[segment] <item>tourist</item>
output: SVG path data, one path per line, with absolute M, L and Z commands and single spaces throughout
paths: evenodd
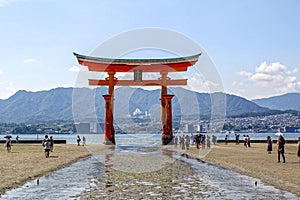
M 200 141 L 200 136 L 197 134 L 195 137 L 196 148 L 199 149 Z
M 246 148 L 247 146 L 247 141 L 248 139 L 246 135 L 243 135 L 244 145 Z
M 204 134 L 201 138 L 201 143 L 202 149 L 205 149 L 206 140 L 206 136 Z
M 45 137 L 42 143 L 42 145 L 44 148 L 45 153 L 45 157 L 48 158 L 50 154 L 50 143 L 51 145 L 50 140 L 48 137 L 48 135 L 45 135 Z
M 182 146 L 182 142 L 181 137 L 180 135 L 178 139 L 179 145 L 180 149 Z
M 84 135 L 82 138 L 83 142 L 83 146 L 87 145 L 86 144 L 86 139 Z
M 183 151 L 185 148 L 185 136 L 183 136 L 180 138 L 181 148 Z
M 251 141 L 249 135 L 245 136 L 247 137 L 247 143 L 248 147 L 251 147 L 251 143 L 250 145 Z
M 193 132 L 190 137 L 190 144 L 193 145 L 195 144 L 195 135 L 194 137 Z
M 277 144 L 278 146 L 278 162 L 280 162 L 280 155 L 282 155 L 283 161 L 284 164 L 285 162 L 284 149 L 285 141 L 284 137 L 281 135 L 279 135 Z
M 240 135 L 239 134 L 235 134 L 236 142 L 237 146 L 239 143 L 239 137 Z
M 218 138 L 214 135 L 212 135 L 212 141 L 215 146 L 217 139 Z
M 227 146 L 228 142 L 228 135 L 226 133 L 225 138 L 225 143 Z
M 175 136 L 174 141 L 174 146 L 177 147 L 178 143 L 178 136 Z
M 297 155 L 299 159 L 299 163 L 300 161 L 300 137 L 298 137 L 298 148 Z
M 54 144 L 54 140 L 52 136 L 50 136 L 50 151 L 53 152 Z
M 79 147 L 80 145 L 81 139 L 79 135 L 77 135 L 77 143 Z
M 19 143 L 19 136 L 17 134 L 16 139 L 16 143 Z
M 267 150 L 268 154 L 271 154 L 272 150 L 272 140 L 270 136 L 267 136 Z
M 10 153 L 11 151 L 11 137 L 6 137 L 6 141 L 5 146 L 7 148 L 7 152 Z
M 207 148 L 210 149 L 211 145 L 210 138 L 207 134 L 207 143 L 206 141 L 207 145 Z
M 190 139 L 189 135 L 186 135 L 185 138 L 185 145 L 187 150 L 189 150 L 190 143 Z

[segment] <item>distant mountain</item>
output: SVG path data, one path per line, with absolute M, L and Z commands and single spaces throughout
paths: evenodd
M 58 120 L 88 122 L 96 122 L 103 119 L 104 113 L 104 101 L 102 95 L 107 94 L 107 87 L 94 88 L 96 89 L 80 88 L 56 88 L 48 91 L 30 92 L 23 90 L 19 91 L 9 98 L 5 100 L 0 100 L 0 122 L 24 122 L 31 123 L 47 121 L 54 121 Z M 173 115 L 175 120 L 184 118 L 199 119 L 199 118 L 215 116 L 221 117 L 225 115 L 230 116 L 240 115 L 250 113 L 259 113 L 268 111 L 269 109 L 261 107 L 252 102 L 240 97 L 223 93 L 200 93 L 188 90 L 178 87 L 173 87 L 168 89 L 168 93 L 175 95 L 172 101 L 173 107 Z M 124 87 L 120 87 L 115 90 L 114 101 L 114 115 L 116 119 L 128 118 L 133 112 L 137 108 L 143 112 L 150 113 L 151 119 L 160 120 L 160 90 L 145 90 L 140 88 Z
M 271 97 L 269 98 L 265 98 L 253 100 L 253 102 L 260 106 L 265 107 L 270 109 L 283 110 L 281 111 L 288 110 L 295 110 L 300 111 L 300 103 L 299 105 L 300 99 L 300 93 L 288 93 L 283 95 Z

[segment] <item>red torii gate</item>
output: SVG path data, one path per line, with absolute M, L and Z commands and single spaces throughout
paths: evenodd
M 169 144 L 173 140 L 172 123 L 172 101 L 173 95 L 167 94 L 167 85 L 187 85 L 187 79 L 180 79 L 172 80 L 166 75 L 170 72 L 182 72 L 187 71 L 188 68 L 196 63 L 201 53 L 192 56 L 172 58 L 154 59 L 118 59 L 95 57 L 82 55 L 75 53 L 73 53 L 76 57 L 79 63 L 80 64 L 88 67 L 89 71 L 100 72 L 106 72 L 109 76 L 103 80 L 99 80 L 89 79 L 89 86 L 108 86 L 108 95 L 103 95 L 105 102 L 105 111 L 104 134 L 104 144 L 115 144 L 115 133 L 113 125 L 113 104 L 114 86 L 161 86 L 161 111 L 162 133 L 162 144 L 165 145 Z M 115 76 L 116 72 L 134 72 L 134 80 L 118 80 Z M 158 80 L 142 80 L 142 72 L 160 72 L 161 76 Z

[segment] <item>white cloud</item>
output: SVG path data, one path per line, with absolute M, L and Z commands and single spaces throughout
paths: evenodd
M 262 64 L 256 68 L 256 72 L 259 73 L 271 74 L 278 73 L 284 73 L 286 71 L 287 67 L 283 65 L 278 62 L 274 63 L 271 63 L 269 66 L 266 62 L 262 62 L 264 63 L 260 63 Z
M 69 68 L 69 71 L 74 72 L 80 72 L 81 70 L 81 68 L 77 66 L 71 66 L 73 67 Z
M 246 77 L 241 81 L 235 81 L 233 84 L 240 93 L 244 88 L 249 92 L 255 93 L 255 95 L 263 96 L 264 92 L 280 94 L 291 92 L 300 91 L 300 81 L 297 75 L 300 71 L 296 68 L 290 70 L 285 66 L 278 62 L 267 64 L 265 61 L 256 68 L 254 73 L 243 71 L 237 72 L 238 76 Z
M 252 75 L 252 73 L 244 71 L 241 71 L 236 73 L 240 76 L 246 76 L 247 77 Z
M 29 58 L 23 61 L 25 63 L 36 63 L 37 61 L 36 60 L 32 58 Z
M 22 0 L 0 0 L 0 7 L 4 7 L 9 5 L 10 4 L 21 1 Z

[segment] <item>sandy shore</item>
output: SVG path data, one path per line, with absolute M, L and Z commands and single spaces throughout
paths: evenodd
M 300 165 L 298 157 L 296 156 L 297 144 L 286 144 L 285 149 L 286 163 L 277 163 L 277 145 L 273 145 L 273 150 L 272 154 L 267 154 L 266 149 L 266 144 L 254 143 L 251 148 L 245 148 L 242 143 L 238 145 L 234 144 L 227 144 L 229 145 L 221 144 L 215 145 L 213 149 L 203 157 L 200 156 L 203 161 L 226 168 L 248 176 L 260 179 L 262 181 L 279 189 L 285 190 L 300 196 Z M 200 155 L 202 150 L 198 150 L 193 147 L 188 151 L 183 152 L 197 158 Z
M 0 194 L 2 194 L 7 190 L 19 186 L 25 182 L 29 180 L 45 174 L 65 166 L 91 154 L 85 148 L 81 146 L 79 147 L 75 145 L 58 144 L 54 146 L 54 151 L 50 153 L 50 157 L 45 159 L 43 147 L 39 144 L 14 144 L 12 147 L 12 152 L 8 154 L 3 146 L 0 150 L 0 167 L 1 175 L 0 190 Z
M 161 154 L 161 157 L 157 157 L 157 152 L 153 150 L 153 155 L 148 152 L 145 156 L 135 155 L 130 153 L 125 155 L 116 150 L 112 150 L 102 145 L 88 146 L 88 149 L 74 145 L 56 145 L 54 151 L 49 159 L 45 159 L 41 145 L 13 145 L 12 153 L 7 153 L 3 147 L 0 150 L 1 161 L 0 159 L 1 180 L 7 180 L 0 183 L 0 192 L 19 186 L 26 181 L 42 175 L 67 165 L 89 155 L 92 152 L 101 152 L 102 155 L 106 155 L 104 165 L 105 175 L 92 181 L 96 186 L 95 188 L 84 192 L 77 198 L 86 199 L 96 198 L 104 199 L 109 195 L 112 199 L 126 196 L 131 197 L 139 197 L 147 192 L 148 195 L 163 194 L 167 196 L 172 195 L 176 198 L 183 197 L 187 193 L 181 191 L 182 187 L 192 197 L 194 196 L 206 198 L 216 195 L 222 198 L 222 194 L 218 193 L 216 188 L 206 188 L 211 194 L 201 193 L 196 189 L 200 184 L 205 188 L 209 186 L 201 182 L 190 168 L 184 162 L 176 162 L 167 155 Z M 277 163 L 277 152 L 275 149 L 271 154 L 267 154 L 265 144 L 252 144 L 252 148 L 245 148 L 242 144 L 238 145 L 232 144 L 227 145 L 219 144 L 214 146 L 211 151 L 203 150 L 198 150 L 194 147 L 184 151 L 172 146 L 163 147 L 169 150 L 176 151 L 202 160 L 258 179 L 279 189 L 285 190 L 300 196 L 300 164 L 296 155 L 296 150 L 297 146 L 294 144 L 286 144 L 286 163 Z M 172 193 L 167 192 L 174 189 L 174 183 L 182 184 L 181 182 L 186 184 L 176 191 Z M 188 175 L 191 179 L 185 180 Z M 152 183 L 158 184 L 153 186 Z M 146 155 L 150 155 L 149 159 Z

